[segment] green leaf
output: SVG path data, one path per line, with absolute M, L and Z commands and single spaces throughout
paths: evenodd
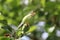
M 6 18 L 2 15 L 0 15 L 0 20 L 4 20 Z
M 0 40 L 10 40 L 10 38 L 8 37 L 0 36 Z
M 25 33 L 30 33 L 34 31 L 35 29 L 36 31 L 36 26 L 34 25 L 30 27 L 30 29 Z
M 45 0 L 40 0 L 41 6 L 44 7 L 45 7 Z
M 14 12 L 11 12 L 7 15 L 12 18 L 13 16 L 14 18 Z
M 6 0 L 6 3 L 9 3 L 13 1 L 14 0 Z

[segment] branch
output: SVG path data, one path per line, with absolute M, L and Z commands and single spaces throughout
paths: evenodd
M 36 12 L 32 11 L 30 13 L 25 16 L 22 20 L 22 22 L 18 25 L 18 29 L 23 25 L 28 18 L 30 18 L 36 14 L 34 13 Z

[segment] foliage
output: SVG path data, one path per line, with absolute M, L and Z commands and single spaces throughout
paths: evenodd
M 40 35 L 40 39 L 41 37 L 41 35 L 43 32 L 44 31 L 45 32 L 49 33 L 49 37 L 45 40 L 59 40 L 60 38 L 60 37 L 57 37 L 56 34 L 56 30 L 60 30 L 60 1 L 58 0 L 54 1 L 48 0 L 28 0 L 28 2 L 26 2 L 23 0 L 0 0 L 0 31 L 1 29 L 0 34 L 0 40 L 15 40 L 16 38 L 16 40 L 24 35 L 29 35 L 30 36 L 32 37 L 32 39 L 35 40 L 35 39 L 40 40 L 38 36 L 38 39 L 37 36 L 35 35 Z M 41 31 L 37 31 L 36 27 L 37 29 L 38 26 L 36 25 L 40 22 L 42 21 L 46 22 L 45 25 L 45 27 L 43 27 L 43 31 L 42 30 L 42 32 Z M 52 27 L 54 30 L 53 29 L 51 33 L 48 29 L 51 29 Z M 24 21 L 21 26 L 19 26 L 22 20 L 23 21 Z M 26 17 L 27 16 L 27 18 L 24 19 L 24 17 Z M 32 33 L 33 34 L 30 35 L 30 34 L 28 33 Z M 26 15 L 31 15 L 29 16 Z M 31 35 L 34 35 L 32 36 Z

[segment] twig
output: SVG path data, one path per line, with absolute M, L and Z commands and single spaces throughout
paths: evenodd
M 19 24 L 18 29 L 24 24 L 27 19 L 35 15 L 36 14 L 32 11 L 23 18 L 21 23 Z

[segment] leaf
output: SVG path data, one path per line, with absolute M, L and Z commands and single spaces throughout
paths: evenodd
M 0 20 L 4 20 L 6 18 L 2 15 L 0 15 Z
M 13 16 L 14 18 L 14 12 L 11 12 L 7 15 L 12 18 Z
M 36 31 L 36 26 L 34 25 L 35 26 L 31 26 L 30 29 L 25 33 L 30 33 L 34 31 L 35 29 Z
M 19 28 L 16 32 L 16 36 L 18 37 L 22 35 L 23 31 L 22 32 L 22 28 Z
M 2 36 L 1 35 L 0 40 L 11 40 L 9 39 L 11 38 Z
M 44 7 L 45 7 L 45 0 L 40 0 L 41 6 Z
M 9 3 L 13 1 L 14 0 L 6 0 L 6 3 Z

